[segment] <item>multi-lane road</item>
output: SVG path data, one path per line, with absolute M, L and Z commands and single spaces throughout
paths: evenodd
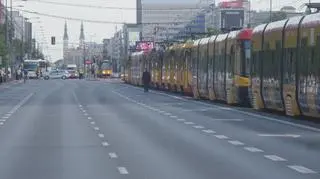
M 320 179 L 320 125 L 309 122 L 303 122 L 277 115 L 257 113 L 250 110 L 193 100 L 173 94 L 169 94 L 156 91 L 144 93 L 142 89 L 121 83 L 116 80 L 90 81 L 84 80 L 50 80 L 46 81 L 38 80 L 31 80 L 24 84 L 15 84 L 5 88 L 0 87 L 0 179 L 16 179 L 20 178 L 33 179 L 125 179 L 210 179 L 214 178 L 243 179 L 302 179 L 307 178 Z

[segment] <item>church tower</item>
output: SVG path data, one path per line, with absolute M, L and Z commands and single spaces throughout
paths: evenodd
M 68 49 L 68 39 L 69 41 L 67 27 L 67 22 L 65 22 L 64 30 L 63 43 L 63 54 L 64 64 L 67 64 L 65 63 L 67 59 Z
M 85 42 L 84 43 L 85 39 L 84 32 L 83 22 L 81 22 L 80 36 L 79 40 L 80 42 L 79 46 L 81 47 L 79 48 L 84 48 Z

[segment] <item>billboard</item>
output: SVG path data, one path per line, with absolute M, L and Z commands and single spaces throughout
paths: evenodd
M 224 29 L 239 28 L 244 26 L 244 9 L 221 9 L 221 28 Z
M 134 31 L 129 31 L 128 34 L 128 41 L 129 51 L 134 51 L 136 48 L 136 42 L 140 40 L 140 32 Z
M 141 42 L 137 42 L 136 45 L 136 50 L 139 51 L 151 51 L 154 47 L 154 42 L 152 41 L 139 41 Z
M 241 0 L 236 0 L 234 1 L 228 1 L 220 2 L 219 5 L 220 8 L 242 8 L 243 6 L 243 1 Z

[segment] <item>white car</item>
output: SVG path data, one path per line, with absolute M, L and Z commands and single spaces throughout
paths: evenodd
M 70 75 L 67 71 L 63 70 L 54 70 L 50 71 L 48 74 L 47 73 L 44 77 L 45 80 L 54 79 L 62 79 L 64 80 L 70 77 Z

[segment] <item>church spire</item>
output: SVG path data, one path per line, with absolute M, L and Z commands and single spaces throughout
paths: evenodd
M 64 33 L 63 40 L 68 40 L 68 32 L 67 27 L 67 23 L 65 20 Z
M 80 36 L 79 40 L 82 41 L 86 40 L 85 39 L 84 35 L 84 31 L 83 22 L 81 22 L 81 29 Z

